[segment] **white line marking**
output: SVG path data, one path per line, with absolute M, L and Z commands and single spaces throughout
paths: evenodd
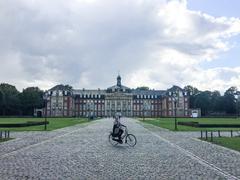
M 212 169 L 225 177 L 230 180 L 240 180 L 240 178 L 237 177 L 232 175 L 227 172 L 224 171 L 213 164 L 208 162 L 205 160 L 201 158 L 196 155 L 195 155 L 189 151 L 186 150 L 177 145 L 162 137 L 154 133 L 147 129 L 150 133 L 156 137 L 176 148 L 186 155 L 193 159 L 199 161 L 197 162 Z

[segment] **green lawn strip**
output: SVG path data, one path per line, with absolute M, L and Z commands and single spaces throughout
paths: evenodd
M 188 122 L 192 121 L 197 122 L 204 124 L 240 124 L 240 119 L 230 118 L 189 118 L 177 118 L 177 122 Z M 175 122 L 174 118 L 145 118 L 145 120 L 139 118 L 138 120 L 139 120 L 142 122 L 147 123 L 160 127 L 168 129 L 174 131 L 175 123 Z M 240 128 L 200 128 L 192 127 L 188 126 L 178 125 L 178 131 L 198 131 L 205 130 L 218 131 L 216 130 L 227 131 L 232 130 L 239 131 L 240 129 Z
M 0 138 L 0 143 L 3 142 L 4 142 L 14 139 L 12 138 Z
M 238 151 L 240 151 L 240 137 L 214 137 L 213 140 L 214 141 L 210 143 L 212 143 L 222 146 Z M 207 141 L 210 142 L 210 139 Z
M 89 122 L 87 118 L 47 118 L 47 121 L 49 121 L 49 123 L 47 126 L 47 130 L 49 131 L 57 129 L 75 125 Z M 44 118 L 0 118 L 0 124 L 7 123 L 13 123 L 11 124 L 18 123 L 23 123 L 29 121 L 44 121 Z M 44 129 L 44 125 L 42 125 L 40 126 L 21 127 L 19 128 L 0 128 L 0 130 L 21 131 L 43 131 Z

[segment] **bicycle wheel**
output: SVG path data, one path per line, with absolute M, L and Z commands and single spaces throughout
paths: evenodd
M 126 142 L 129 146 L 134 147 L 136 145 L 137 141 L 136 137 L 132 134 L 128 134 L 126 137 Z
M 109 134 L 109 141 L 111 145 L 115 146 L 119 143 L 118 142 L 113 140 L 113 138 L 112 134 Z

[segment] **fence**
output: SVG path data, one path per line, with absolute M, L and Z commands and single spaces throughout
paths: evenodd
M 4 130 L 6 131 L 0 131 L 0 139 L 9 138 L 10 138 L 10 131 L 8 130 Z
M 212 143 L 214 136 L 215 133 L 216 136 L 217 133 L 217 136 L 214 137 L 222 137 L 223 137 L 222 135 L 223 133 L 225 138 L 227 134 L 228 136 L 226 137 L 234 137 L 234 133 L 236 134 L 235 136 L 240 136 L 240 132 L 238 131 L 232 131 L 234 130 L 226 131 L 222 131 L 218 130 L 216 131 L 212 131 L 204 130 L 206 131 L 201 131 L 201 139 L 203 139 L 208 140 L 210 137 L 210 140 Z

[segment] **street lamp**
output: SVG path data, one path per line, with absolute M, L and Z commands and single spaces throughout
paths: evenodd
M 238 109 L 239 109 L 238 105 L 239 101 L 240 93 L 238 90 L 234 95 L 236 102 L 236 117 L 237 119 L 239 114 Z
M 45 118 L 44 129 L 46 132 L 47 128 L 47 97 L 48 97 L 47 93 L 44 93 L 43 97 L 44 101 L 45 111 L 44 116 L 45 114 Z
M 177 107 L 176 106 L 178 98 L 178 96 L 177 92 L 173 91 L 175 92 L 169 92 L 169 96 L 173 99 L 174 103 L 174 114 L 175 126 L 175 130 L 178 130 L 177 125 L 177 118 L 176 115 L 177 117 L 176 112 L 177 108 L 176 110 Z

